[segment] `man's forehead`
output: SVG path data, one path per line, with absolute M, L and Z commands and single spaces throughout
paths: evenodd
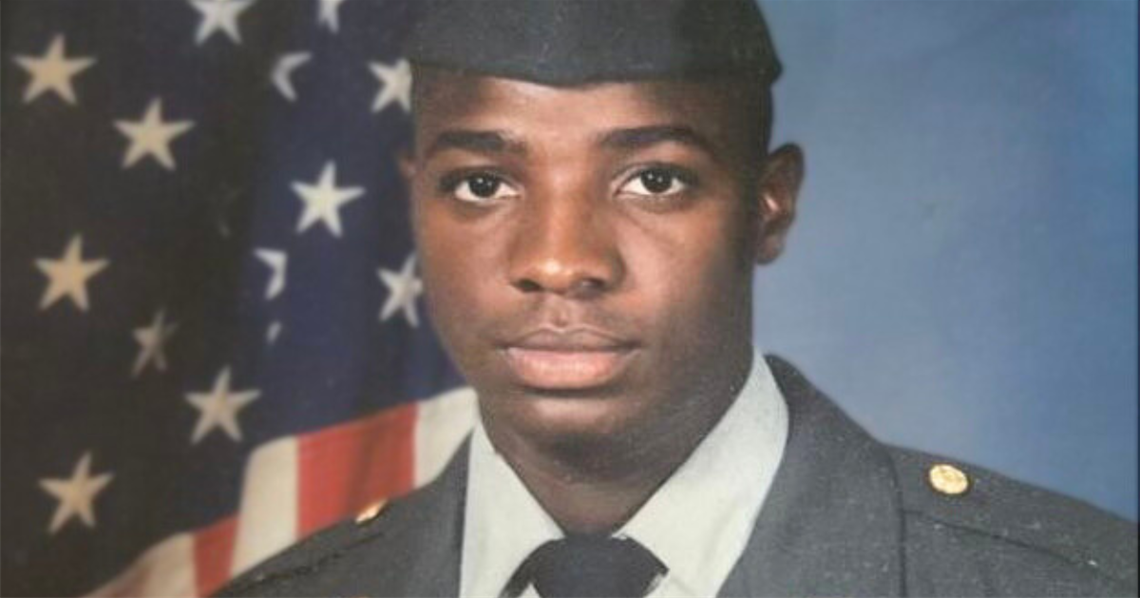
M 476 128 L 509 130 L 522 121 L 542 117 L 557 122 L 573 120 L 577 128 L 610 130 L 648 126 L 707 128 L 727 111 L 733 119 L 740 116 L 740 99 L 748 93 L 746 85 L 729 77 L 693 79 L 657 79 L 558 86 L 495 76 L 476 75 L 435 68 L 417 68 L 414 107 L 417 125 L 431 120 L 431 128 L 465 123 Z
M 748 106 L 741 101 L 748 91 L 741 83 L 728 77 L 696 79 L 662 79 L 556 86 L 505 78 L 467 74 L 431 67 L 422 78 L 417 73 L 414 109 L 417 141 L 427 158 L 447 149 L 456 149 L 486 154 L 528 155 L 532 144 L 551 143 L 568 148 L 586 146 L 602 150 L 629 151 L 671 143 L 719 157 L 731 153 L 740 134 L 740 118 Z
M 733 74 L 770 84 L 781 70 L 760 11 L 752 0 L 442 0 L 422 4 L 422 11 L 405 45 L 405 53 L 415 65 L 441 67 L 452 71 L 498 76 L 550 85 L 573 86 L 602 82 Z

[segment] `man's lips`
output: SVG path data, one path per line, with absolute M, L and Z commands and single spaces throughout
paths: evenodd
M 509 368 L 523 385 L 539 389 L 554 390 L 578 390 L 601 386 L 615 379 L 628 364 L 636 348 L 636 343 L 618 338 L 605 332 L 588 329 L 561 330 L 543 329 L 525 335 L 505 346 L 502 353 Z

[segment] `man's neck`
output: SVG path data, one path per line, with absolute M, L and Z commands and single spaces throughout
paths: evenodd
M 633 431 L 616 438 L 564 439 L 534 439 L 489 425 L 485 427 L 491 442 L 543 508 L 565 533 L 610 533 L 630 519 L 661 485 L 692 453 L 732 404 L 747 378 L 750 359 L 732 368 L 734 372 L 725 378 L 729 382 L 717 392 L 680 403 L 685 406 L 659 418 L 651 429 Z

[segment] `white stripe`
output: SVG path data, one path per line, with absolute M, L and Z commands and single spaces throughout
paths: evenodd
M 181 533 L 170 537 L 151 547 L 116 577 L 87 595 L 100 597 L 119 596 L 166 596 L 174 598 L 192 597 L 197 596 L 195 557 L 193 534 Z
M 260 446 L 250 456 L 243 482 L 231 571 L 235 576 L 292 544 L 298 539 L 298 491 L 299 485 L 298 441 L 296 437 L 285 437 Z
M 476 393 L 471 387 L 461 387 L 426 400 L 419 402 L 414 435 L 415 473 L 414 484 L 418 487 L 424 485 L 439 475 L 456 450 L 473 428 L 476 416 Z

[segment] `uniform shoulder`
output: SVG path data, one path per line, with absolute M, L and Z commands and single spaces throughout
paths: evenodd
M 326 565 L 340 558 L 357 546 L 385 533 L 394 525 L 398 526 L 404 500 L 396 500 L 391 503 L 379 502 L 364 510 L 354 518 L 339 522 L 304 539 L 256 566 L 233 580 L 218 592 L 216 596 L 245 596 L 298 595 L 298 585 L 318 572 Z
M 457 567 L 460 537 L 463 488 L 466 482 L 466 444 L 462 444 L 440 476 L 424 486 L 402 497 L 370 506 L 356 516 L 310 536 L 238 577 L 216 594 L 222 596 L 387 595 L 430 595 L 454 593 L 453 586 L 457 587 Z
M 919 525 L 985 537 L 989 543 L 1000 545 L 1003 549 L 1029 551 L 1067 562 L 1073 567 L 1134 589 L 1137 585 L 1137 525 L 1080 501 L 1015 480 L 983 468 L 913 450 L 888 447 L 898 476 L 902 507 L 907 519 Z

